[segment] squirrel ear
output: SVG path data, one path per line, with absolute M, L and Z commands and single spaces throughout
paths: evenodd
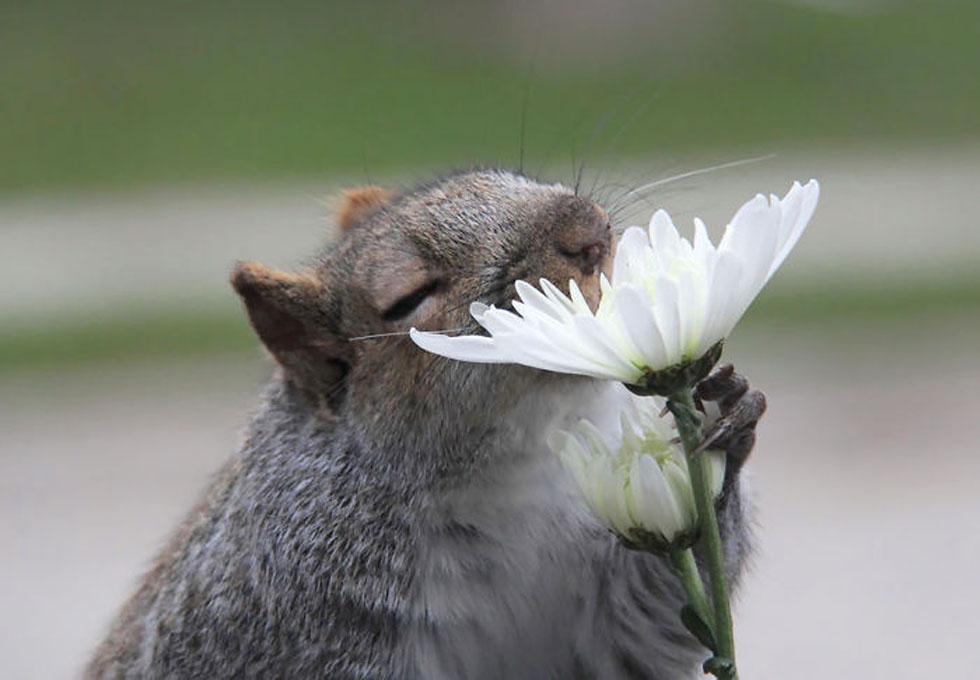
M 395 196 L 395 193 L 378 186 L 369 185 L 345 191 L 342 196 L 337 218 L 338 223 L 341 229 L 346 231 L 392 201 Z
M 255 263 L 239 263 L 231 278 L 231 284 L 243 300 L 252 326 L 263 343 L 286 372 L 287 377 L 328 410 L 335 411 L 344 396 L 343 384 L 351 363 L 346 343 L 336 334 L 336 319 L 330 319 L 322 282 L 310 275 L 294 274 L 271 270 Z

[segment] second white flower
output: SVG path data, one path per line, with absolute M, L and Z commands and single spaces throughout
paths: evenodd
M 698 519 L 687 459 L 682 448 L 670 440 L 677 434 L 658 413 L 659 405 L 656 400 L 643 400 L 624 411 L 621 417 L 621 438 L 618 443 L 608 444 L 603 434 L 588 421 L 582 420 L 574 432 L 556 431 L 549 437 L 549 445 L 560 457 L 596 516 L 625 542 L 644 549 L 665 552 L 686 547 L 695 538 Z M 699 455 L 707 456 L 710 463 L 712 496 L 720 493 L 724 477 L 725 455 L 724 451 L 707 451 Z

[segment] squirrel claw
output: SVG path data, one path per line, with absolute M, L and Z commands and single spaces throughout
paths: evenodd
M 724 364 L 699 383 L 695 390 L 695 396 L 703 401 L 713 401 L 718 403 L 723 413 L 727 412 L 749 389 L 749 382 L 743 375 L 736 373 L 733 364 Z
M 762 392 L 755 390 L 750 390 L 748 380 L 736 372 L 731 364 L 726 364 L 718 369 L 698 384 L 695 394 L 703 400 L 717 402 L 722 415 L 705 434 L 695 453 L 696 454 L 708 449 L 723 449 L 736 470 L 745 462 L 755 443 L 755 426 L 766 409 L 766 399 Z

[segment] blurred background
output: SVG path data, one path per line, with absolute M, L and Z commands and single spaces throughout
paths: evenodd
M 295 266 L 329 235 L 330 196 L 368 181 L 403 188 L 463 165 L 500 164 L 579 186 L 599 200 L 629 202 L 628 222 L 667 206 L 681 225 L 700 214 L 716 229 L 755 192 L 785 193 L 793 179 L 819 178 L 824 194 L 810 230 L 730 341 L 726 353 L 771 400 L 751 466 L 758 495 L 759 551 L 735 612 L 743 678 L 921 678 L 959 675 L 973 652 L 980 593 L 973 580 L 980 558 L 980 447 L 973 423 L 980 403 L 980 3 L 885 0 L 513 2 L 164 2 L 0 0 L 0 601 L 0 677 L 72 677 L 163 539 L 233 448 L 269 369 L 226 282 L 237 258 L 283 267 Z M 705 168 L 761 158 L 748 164 L 688 175 Z

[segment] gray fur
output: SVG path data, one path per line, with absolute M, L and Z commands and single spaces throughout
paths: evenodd
M 586 290 L 594 278 L 551 246 L 602 212 L 588 208 L 559 185 L 542 185 L 504 172 L 486 171 L 458 175 L 387 202 L 318 258 L 311 274 L 314 285 L 277 277 L 275 290 L 255 277 L 236 282 L 259 333 L 282 366 L 268 387 L 242 447 L 172 539 L 116 621 L 86 671 L 90 678 L 678 678 L 695 676 L 707 653 L 678 623 L 681 593 L 662 559 L 624 549 L 592 517 L 566 474 L 544 444 L 546 430 L 584 416 L 609 424 L 628 395 L 621 386 L 516 367 L 461 364 L 423 353 L 402 337 L 344 344 L 347 338 L 417 325 L 428 328 L 463 326 L 467 300 L 508 298 L 514 278 L 579 279 Z M 377 289 L 399 284 L 385 273 L 420 264 L 446 280 L 433 302 L 426 301 L 416 316 L 393 323 L 382 322 Z M 728 484 L 718 506 L 733 581 L 737 579 L 748 547 L 738 478 Z M 282 309 L 299 318 L 297 337 L 271 336 L 262 329 L 255 302 L 274 316 Z

